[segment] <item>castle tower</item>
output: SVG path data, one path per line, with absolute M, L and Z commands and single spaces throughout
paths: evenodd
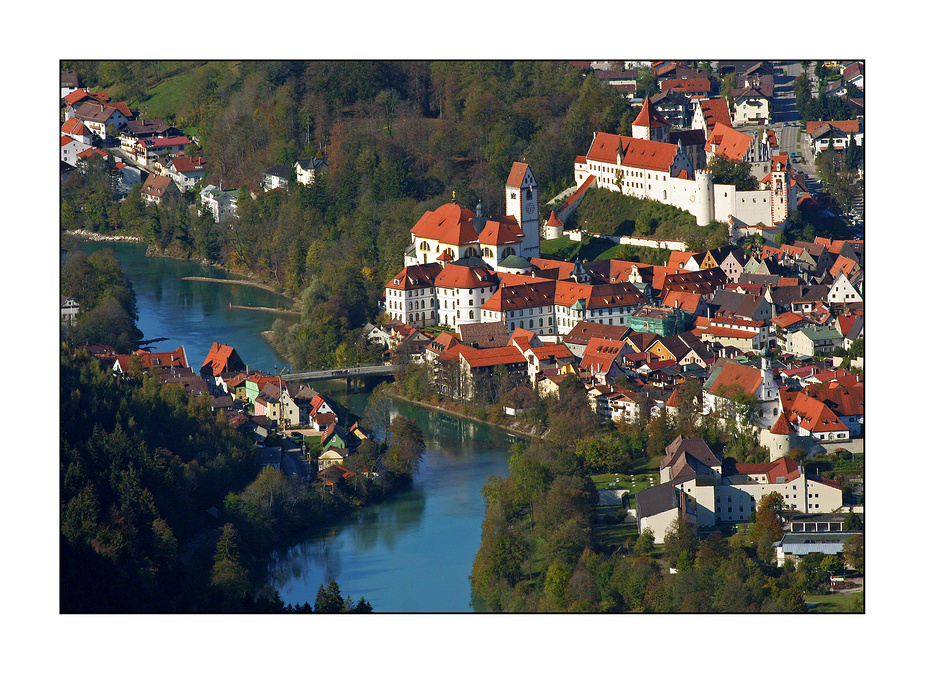
M 556 239 L 564 235 L 564 226 L 554 210 L 550 215 L 550 216 L 545 226 L 545 239 Z
M 632 123 L 632 138 L 664 142 L 668 140 L 670 129 L 670 124 L 651 102 L 650 98 L 647 96 L 644 101 L 640 112 Z
M 699 169 L 695 171 L 695 182 L 696 186 L 694 195 L 695 199 L 691 212 L 695 215 L 696 219 L 697 225 L 703 227 L 709 225 L 714 218 L 714 193 L 712 172 L 705 169 Z
M 538 184 L 527 163 L 515 162 L 506 181 L 505 190 L 506 215 L 512 216 L 516 219 L 524 233 L 520 255 L 528 260 L 532 257 L 538 257 L 540 253 L 540 227 L 538 209 Z
M 795 433 L 794 429 L 786 417 L 782 412 L 773 426 L 767 431 L 761 430 L 761 441 L 762 445 L 767 446 L 770 454 L 769 461 L 773 462 L 788 455 L 791 449 L 791 438 Z
M 771 181 L 772 198 L 771 203 L 771 219 L 773 224 L 780 224 L 787 220 L 789 213 L 789 195 L 790 173 L 789 158 L 784 155 L 779 155 L 772 160 Z

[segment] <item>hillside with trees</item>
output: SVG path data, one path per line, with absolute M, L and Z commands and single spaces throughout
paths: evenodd
M 261 470 L 259 449 L 211 409 L 208 396 L 188 396 L 181 386 L 162 384 L 155 375 L 139 371 L 133 378 L 117 378 L 86 351 L 63 345 L 61 355 L 60 549 L 61 611 L 66 613 L 179 612 L 306 612 L 311 606 L 283 606 L 277 597 L 260 596 L 258 581 L 271 553 L 356 509 L 380 501 L 412 484 L 425 450 L 421 429 L 415 422 L 400 416 L 388 419 L 383 442 L 366 441 L 351 458 L 348 466 L 357 473 L 335 493 L 306 483 L 270 466 Z M 319 590 L 317 612 L 367 612 L 369 603 L 340 597 L 335 583 Z M 363 473 L 376 469 L 377 480 Z
M 303 300 L 303 314 L 295 325 L 280 325 L 276 340 L 297 367 L 361 361 L 368 354 L 356 353 L 358 329 L 375 318 L 378 297 L 385 282 L 401 269 L 411 227 L 423 213 L 453 199 L 473 209 L 480 200 L 487 215 L 504 214 L 503 183 L 514 161 L 528 161 L 541 184 L 541 204 L 572 183 L 574 155 L 589 145 L 595 131 L 629 134 L 633 113 L 624 95 L 568 63 L 547 61 L 403 62 L 269 62 L 63 62 L 62 67 L 76 70 L 84 85 L 126 102 L 144 118 L 160 117 L 196 140 L 186 151 L 209 159 L 203 183 L 241 190 L 236 226 L 217 225 L 207 213 L 197 215 L 191 191 L 156 207 L 145 207 L 138 186 L 121 200 L 114 192 L 102 160 L 62 184 L 62 228 L 134 234 L 166 254 L 198 258 L 256 276 Z M 331 165 L 312 186 L 291 183 L 288 190 L 261 191 L 262 173 L 273 166 L 320 155 Z M 304 346 L 308 341 L 322 346 L 308 353 Z M 339 358 L 333 351 L 343 343 Z

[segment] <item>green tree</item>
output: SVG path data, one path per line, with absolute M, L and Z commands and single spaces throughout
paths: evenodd
M 864 571 L 864 534 L 856 534 L 847 539 L 843 546 L 842 553 L 847 563 L 863 575 Z
M 426 449 L 421 428 L 414 420 L 398 415 L 393 420 L 390 427 L 390 436 L 385 457 L 386 465 L 390 471 L 406 476 L 411 477 L 417 473 Z
M 247 571 L 241 563 L 239 549 L 239 536 L 233 525 L 227 524 L 222 527 L 216 548 L 211 576 L 210 584 L 223 592 L 237 599 L 243 598 L 251 587 Z
M 758 504 L 755 515 L 755 522 L 751 534 L 752 542 L 756 544 L 759 557 L 766 561 L 771 561 L 774 554 L 772 544 L 782 538 L 783 532 L 781 521 L 781 515 L 785 507 L 783 496 L 775 491 L 763 496 Z
M 328 582 L 327 586 L 320 585 L 315 600 L 314 613 L 341 613 L 346 611 L 347 605 L 341 594 L 340 588 L 335 580 L 331 578 Z
M 684 518 L 678 516 L 666 530 L 664 541 L 664 556 L 673 567 L 682 562 L 686 565 L 692 565 L 698 550 L 699 544 L 696 525 Z
M 753 191 L 758 189 L 758 181 L 751 173 L 751 167 L 748 162 L 732 160 L 720 155 L 715 155 L 708 164 L 707 169 L 712 171 L 715 184 L 729 184 L 734 185 L 738 191 Z
M 654 535 L 650 527 L 646 527 L 638 537 L 633 549 L 633 554 L 638 557 L 642 557 L 650 555 L 654 549 Z

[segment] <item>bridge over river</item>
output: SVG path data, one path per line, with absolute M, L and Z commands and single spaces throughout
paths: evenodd
M 361 365 L 346 367 L 295 372 L 282 375 L 283 379 L 287 381 L 303 381 L 307 382 L 340 379 L 346 380 L 348 391 L 358 391 L 360 381 L 372 377 L 384 377 L 393 376 L 395 371 L 395 365 Z

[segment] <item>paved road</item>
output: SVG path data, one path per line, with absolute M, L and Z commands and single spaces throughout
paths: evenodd
M 802 158 L 799 163 L 794 163 L 794 169 L 807 175 L 807 187 L 811 192 L 821 188 L 815 168 L 808 135 L 800 128 L 793 83 L 804 70 L 799 62 L 784 62 L 775 68 L 774 83 L 774 128 L 777 135 L 780 151 L 786 153 L 797 152 Z M 811 73 L 812 63 L 809 72 Z

